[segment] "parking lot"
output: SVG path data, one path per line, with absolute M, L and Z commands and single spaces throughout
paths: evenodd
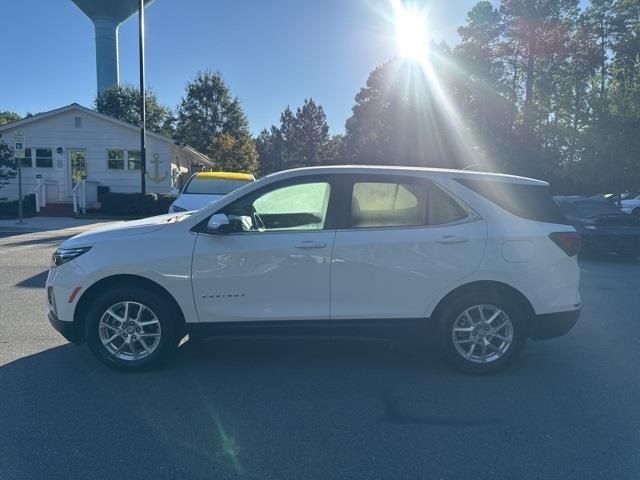
M 183 346 L 172 363 L 161 370 L 138 374 L 117 374 L 98 363 L 85 347 L 71 346 L 47 324 L 43 285 L 50 257 L 57 243 L 77 230 L 19 234 L 0 230 L 0 479 L 90 478 L 217 479 L 369 479 L 432 478 L 437 479 L 638 478 L 640 474 L 640 289 L 640 262 L 621 261 L 614 257 L 581 260 L 583 316 L 570 335 L 546 342 L 530 343 L 516 366 L 495 376 L 471 377 L 450 370 L 435 352 L 398 342 L 346 339 L 215 339 L 199 347 Z

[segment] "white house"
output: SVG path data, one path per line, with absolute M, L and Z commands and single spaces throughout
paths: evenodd
M 97 186 L 109 187 L 111 192 L 133 193 L 141 191 L 140 158 L 140 128 L 74 103 L 64 107 L 46 112 L 15 122 L 0 126 L 0 140 L 11 146 L 15 133 L 22 132 L 25 138 L 25 157 L 22 163 L 23 194 L 35 193 L 36 187 L 46 203 L 72 201 L 74 187 L 86 176 L 85 188 L 87 206 L 97 200 Z M 207 157 L 189 146 L 177 144 L 173 139 L 147 131 L 146 154 L 147 161 L 146 192 L 167 193 L 180 186 L 180 174 L 212 168 L 213 164 Z M 0 189 L 0 199 L 16 199 L 18 195 L 17 180 Z

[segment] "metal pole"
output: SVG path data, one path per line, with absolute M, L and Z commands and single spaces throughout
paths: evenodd
M 23 206 L 22 183 L 22 179 L 21 168 L 22 158 L 16 158 L 18 169 L 18 193 L 19 197 L 18 202 L 18 215 L 19 219 L 17 223 L 19 224 L 23 224 Z
M 140 83 L 140 93 L 141 103 L 140 107 L 141 115 L 141 157 L 140 161 L 141 179 L 141 191 L 143 195 L 146 193 L 146 126 L 145 83 L 144 64 L 144 0 L 139 0 L 139 61 Z

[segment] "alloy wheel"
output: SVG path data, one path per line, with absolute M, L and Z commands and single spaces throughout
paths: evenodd
M 141 360 L 152 354 L 159 346 L 162 334 L 161 324 L 155 313 L 147 306 L 139 302 L 123 301 L 110 306 L 101 317 L 98 328 L 100 341 L 106 350 L 113 356 L 119 360 L 133 362 Z
M 504 356 L 514 342 L 514 329 L 512 321 L 503 310 L 493 305 L 475 305 L 467 309 L 458 316 L 453 325 L 452 332 L 452 338 L 455 349 L 460 356 L 471 362 L 484 364 L 494 362 Z

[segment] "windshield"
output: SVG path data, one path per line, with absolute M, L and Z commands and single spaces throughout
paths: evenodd
M 182 193 L 185 194 L 198 194 L 221 195 L 225 195 L 234 191 L 251 182 L 250 180 L 242 180 L 217 178 L 194 176 L 186 185 Z

